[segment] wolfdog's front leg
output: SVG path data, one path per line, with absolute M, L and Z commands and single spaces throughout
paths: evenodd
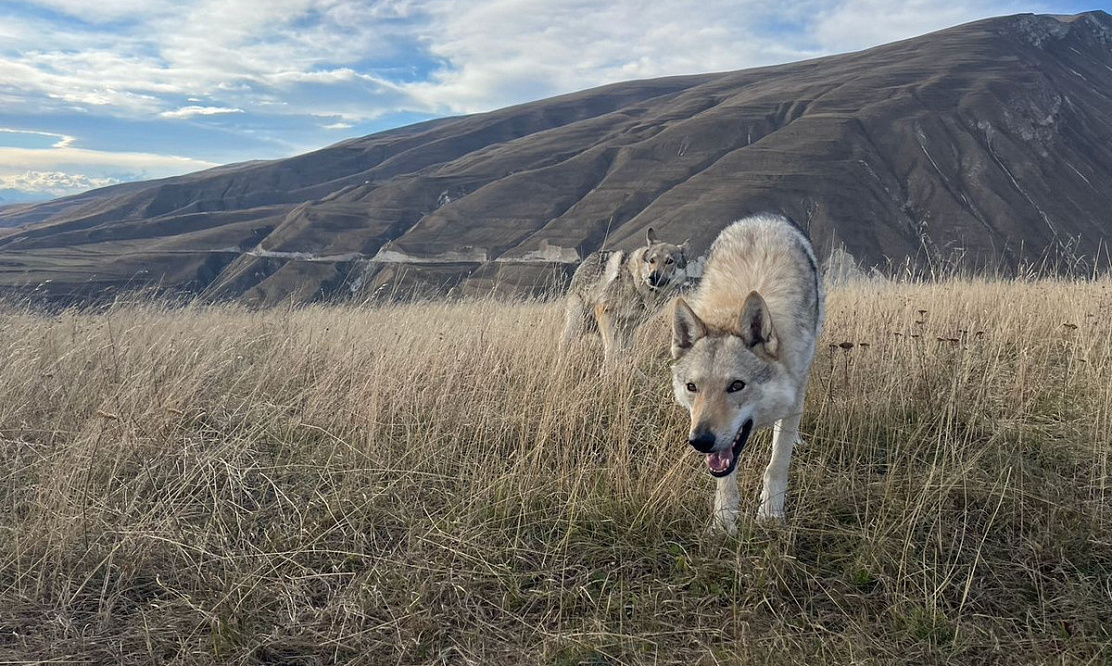
M 565 303 L 565 325 L 561 343 L 563 348 L 567 348 L 573 342 L 583 335 L 586 327 L 588 313 L 582 298 L 578 295 L 574 294 L 568 297 Z
M 616 357 L 620 344 L 620 333 L 616 328 L 618 323 L 611 309 L 603 303 L 595 305 L 594 312 L 598 328 L 602 341 L 604 356 L 604 362 L 608 367 Z
M 723 531 L 728 534 L 732 535 L 736 533 L 736 528 L 739 500 L 735 468 L 729 475 L 717 479 L 717 483 L 714 506 L 713 519 L 711 527 L 713 531 Z
M 801 410 L 797 408 L 796 412 L 780 420 L 774 426 L 771 458 L 763 478 L 763 484 L 757 516 L 760 521 L 782 520 L 784 516 L 784 502 L 787 489 L 788 473 L 793 447 L 799 436 L 798 430 L 801 419 Z

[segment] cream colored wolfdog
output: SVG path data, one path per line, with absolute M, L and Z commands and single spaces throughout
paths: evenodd
M 796 440 L 808 378 L 823 317 L 823 297 L 815 254 L 806 236 L 787 218 L 765 214 L 740 220 L 725 228 L 713 243 L 701 283 L 688 304 L 681 298 L 676 301 L 673 324 L 672 357 L 673 386 L 676 400 L 691 412 L 690 445 L 705 455 L 710 473 L 717 478 L 713 526 L 734 532 L 739 502 L 736 480 L 737 459 L 753 431 L 770 426 L 774 428 L 771 459 L 765 472 L 757 517 L 762 520 L 782 519 L 790 458 Z

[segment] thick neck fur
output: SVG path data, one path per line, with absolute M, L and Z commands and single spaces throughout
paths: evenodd
M 751 291 L 757 291 L 763 298 L 770 314 L 772 325 L 780 339 L 789 346 L 797 344 L 813 344 L 814 333 L 804 333 L 817 329 L 816 278 L 805 247 L 800 245 L 796 231 L 782 221 L 759 219 L 730 226 L 722 232 L 714 244 L 699 288 L 691 300 L 691 307 L 711 331 L 739 335 L 745 299 Z M 784 349 L 780 356 L 785 359 L 809 357 L 810 353 L 799 355 L 803 350 Z

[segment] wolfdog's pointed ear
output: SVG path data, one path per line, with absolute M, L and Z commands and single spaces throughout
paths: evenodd
M 706 326 L 690 307 L 683 298 L 677 298 L 675 305 L 673 323 L 673 334 L 671 352 L 673 360 L 680 359 L 696 342 L 707 334 Z
M 658 242 L 659 240 L 656 235 L 654 229 L 650 227 L 647 231 L 646 236 L 648 246 Z
M 763 347 L 764 351 L 771 357 L 777 357 L 778 342 L 767 305 L 761 295 L 756 291 L 751 291 L 746 300 L 742 312 L 739 330 L 741 338 L 749 348 Z

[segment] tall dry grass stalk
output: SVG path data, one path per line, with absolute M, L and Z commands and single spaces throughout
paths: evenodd
M 685 442 L 686 415 L 671 402 L 663 319 L 647 326 L 629 367 L 601 374 L 598 345 L 589 340 L 565 355 L 556 348 L 562 316 L 558 304 L 424 303 L 376 307 L 324 306 L 254 312 L 234 306 L 171 307 L 150 301 L 47 315 L 12 305 L 0 310 L 0 661 L 112 663 L 625 664 L 690 663 L 1095 663 L 1112 661 L 1112 520 L 1109 471 L 1112 432 L 1112 282 L 1021 282 L 963 281 L 919 285 L 865 284 L 830 293 L 827 326 L 814 368 L 803 428 L 808 444 L 795 454 L 786 525 L 767 529 L 751 521 L 769 441 L 759 437 L 739 463 L 745 517 L 736 540 L 706 534 L 713 483 Z

